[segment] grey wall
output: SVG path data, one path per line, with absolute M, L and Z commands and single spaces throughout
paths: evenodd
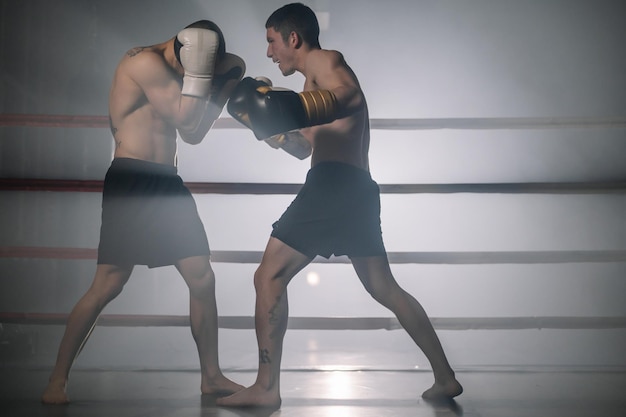
M 623 1 L 544 0 L 398 1 L 320 0 L 307 3 L 330 19 L 321 36 L 322 47 L 340 50 L 359 77 L 373 118 L 608 117 L 626 115 L 626 6 Z M 106 115 L 109 82 L 118 60 L 131 47 L 164 41 L 194 19 L 211 18 L 222 26 L 229 50 L 246 59 L 248 75 L 268 75 L 278 85 L 300 90 L 303 80 L 299 74 L 284 79 L 266 56 L 264 19 L 284 1 L 84 1 L 4 0 L 0 2 L 0 113 Z M 522 195 L 463 194 L 382 195 L 382 222 L 386 246 L 389 251 L 510 251 L 626 250 L 625 194 Z M 437 183 L 615 181 L 626 179 L 626 140 L 624 128 L 573 129 L 372 131 L 371 172 L 379 183 Z M 432 317 L 625 316 L 625 263 L 599 263 L 472 265 L 394 265 L 397 280 L 421 301 Z M 458 365 L 626 365 L 622 352 L 626 342 L 625 330 L 529 330 L 521 331 L 440 331 L 452 362 Z M 0 127 L 0 178 L 102 179 L 111 159 L 112 142 L 107 129 Z M 0 246 L 97 247 L 101 198 L 97 193 L 0 192 Z M 186 181 L 301 183 L 309 166 L 257 142 L 248 130 L 215 130 L 198 146 L 180 145 L 179 171 Z M 0 311 L 67 313 L 90 284 L 95 262 L 1 258 L 0 263 Z M 97 330 L 77 366 L 195 367 L 196 359 L 188 329 L 102 329 Z M 263 250 L 272 224 L 294 196 L 197 195 L 197 201 L 213 250 Z M 295 279 L 290 290 L 292 316 L 390 316 L 364 293 L 349 265 L 311 265 Z M 128 314 L 186 314 L 187 290 L 173 268 L 137 269 L 126 290 L 105 312 Z M 319 350 L 366 345 L 380 353 L 357 359 L 374 366 L 385 366 L 385 349 L 405 351 L 407 366 L 427 366 L 403 332 L 293 332 L 286 342 L 296 350 L 312 350 L 309 340 L 320 339 Z M 253 315 L 252 265 L 215 264 L 221 315 Z M 226 367 L 256 366 L 253 331 L 224 331 L 221 344 L 227 352 Z M 37 335 L 37 360 L 50 366 L 62 326 L 3 328 Z M 305 280 L 310 271 L 320 274 L 320 285 L 311 288 Z M 287 352 L 286 366 L 295 365 Z

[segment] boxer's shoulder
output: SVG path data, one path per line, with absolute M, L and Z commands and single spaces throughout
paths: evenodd
M 159 67 L 165 66 L 165 60 L 162 51 L 154 47 L 134 47 L 127 51 L 119 63 L 117 71 L 119 73 L 121 72 L 130 75 L 138 76 L 142 73 L 147 73 L 152 74 L 156 72 Z

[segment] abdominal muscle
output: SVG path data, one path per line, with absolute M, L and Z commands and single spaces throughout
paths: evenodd
M 364 170 L 369 170 L 368 158 L 369 138 L 369 130 L 363 116 L 367 112 L 362 112 L 344 119 L 340 119 L 328 124 L 302 129 L 301 132 L 313 145 L 312 162 L 312 167 L 318 163 L 328 161 L 341 162 L 355 166 Z
M 115 144 L 114 158 L 129 158 L 138 159 L 163 164 L 172 165 L 176 165 L 176 130 L 172 127 L 166 124 L 162 119 L 146 109 L 139 109 L 133 113 L 124 117 L 122 121 L 116 124 L 114 119 L 113 124 L 117 129 L 114 136 Z

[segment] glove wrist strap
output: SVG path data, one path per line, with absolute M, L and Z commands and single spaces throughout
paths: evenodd
M 307 125 L 311 126 L 323 124 L 331 122 L 337 118 L 338 104 L 335 94 L 329 90 L 315 90 L 313 91 L 306 91 L 299 94 L 301 100 L 307 117 Z

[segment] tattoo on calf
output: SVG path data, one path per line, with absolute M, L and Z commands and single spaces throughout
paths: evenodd
M 279 322 L 279 318 L 277 312 L 281 299 L 280 295 L 276 298 L 276 302 L 274 305 L 269 311 L 269 324 L 274 326 L 278 324 Z
M 275 339 L 280 336 L 283 330 L 281 326 L 281 322 L 280 311 L 277 311 L 282 307 L 280 306 L 281 300 L 280 296 L 276 298 L 276 303 L 269 311 L 269 324 L 272 328 L 270 335 L 269 334 L 270 339 Z
M 260 349 L 259 352 L 259 363 L 263 364 L 267 364 L 271 363 L 271 360 L 269 354 L 269 350 L 267 349 Z

